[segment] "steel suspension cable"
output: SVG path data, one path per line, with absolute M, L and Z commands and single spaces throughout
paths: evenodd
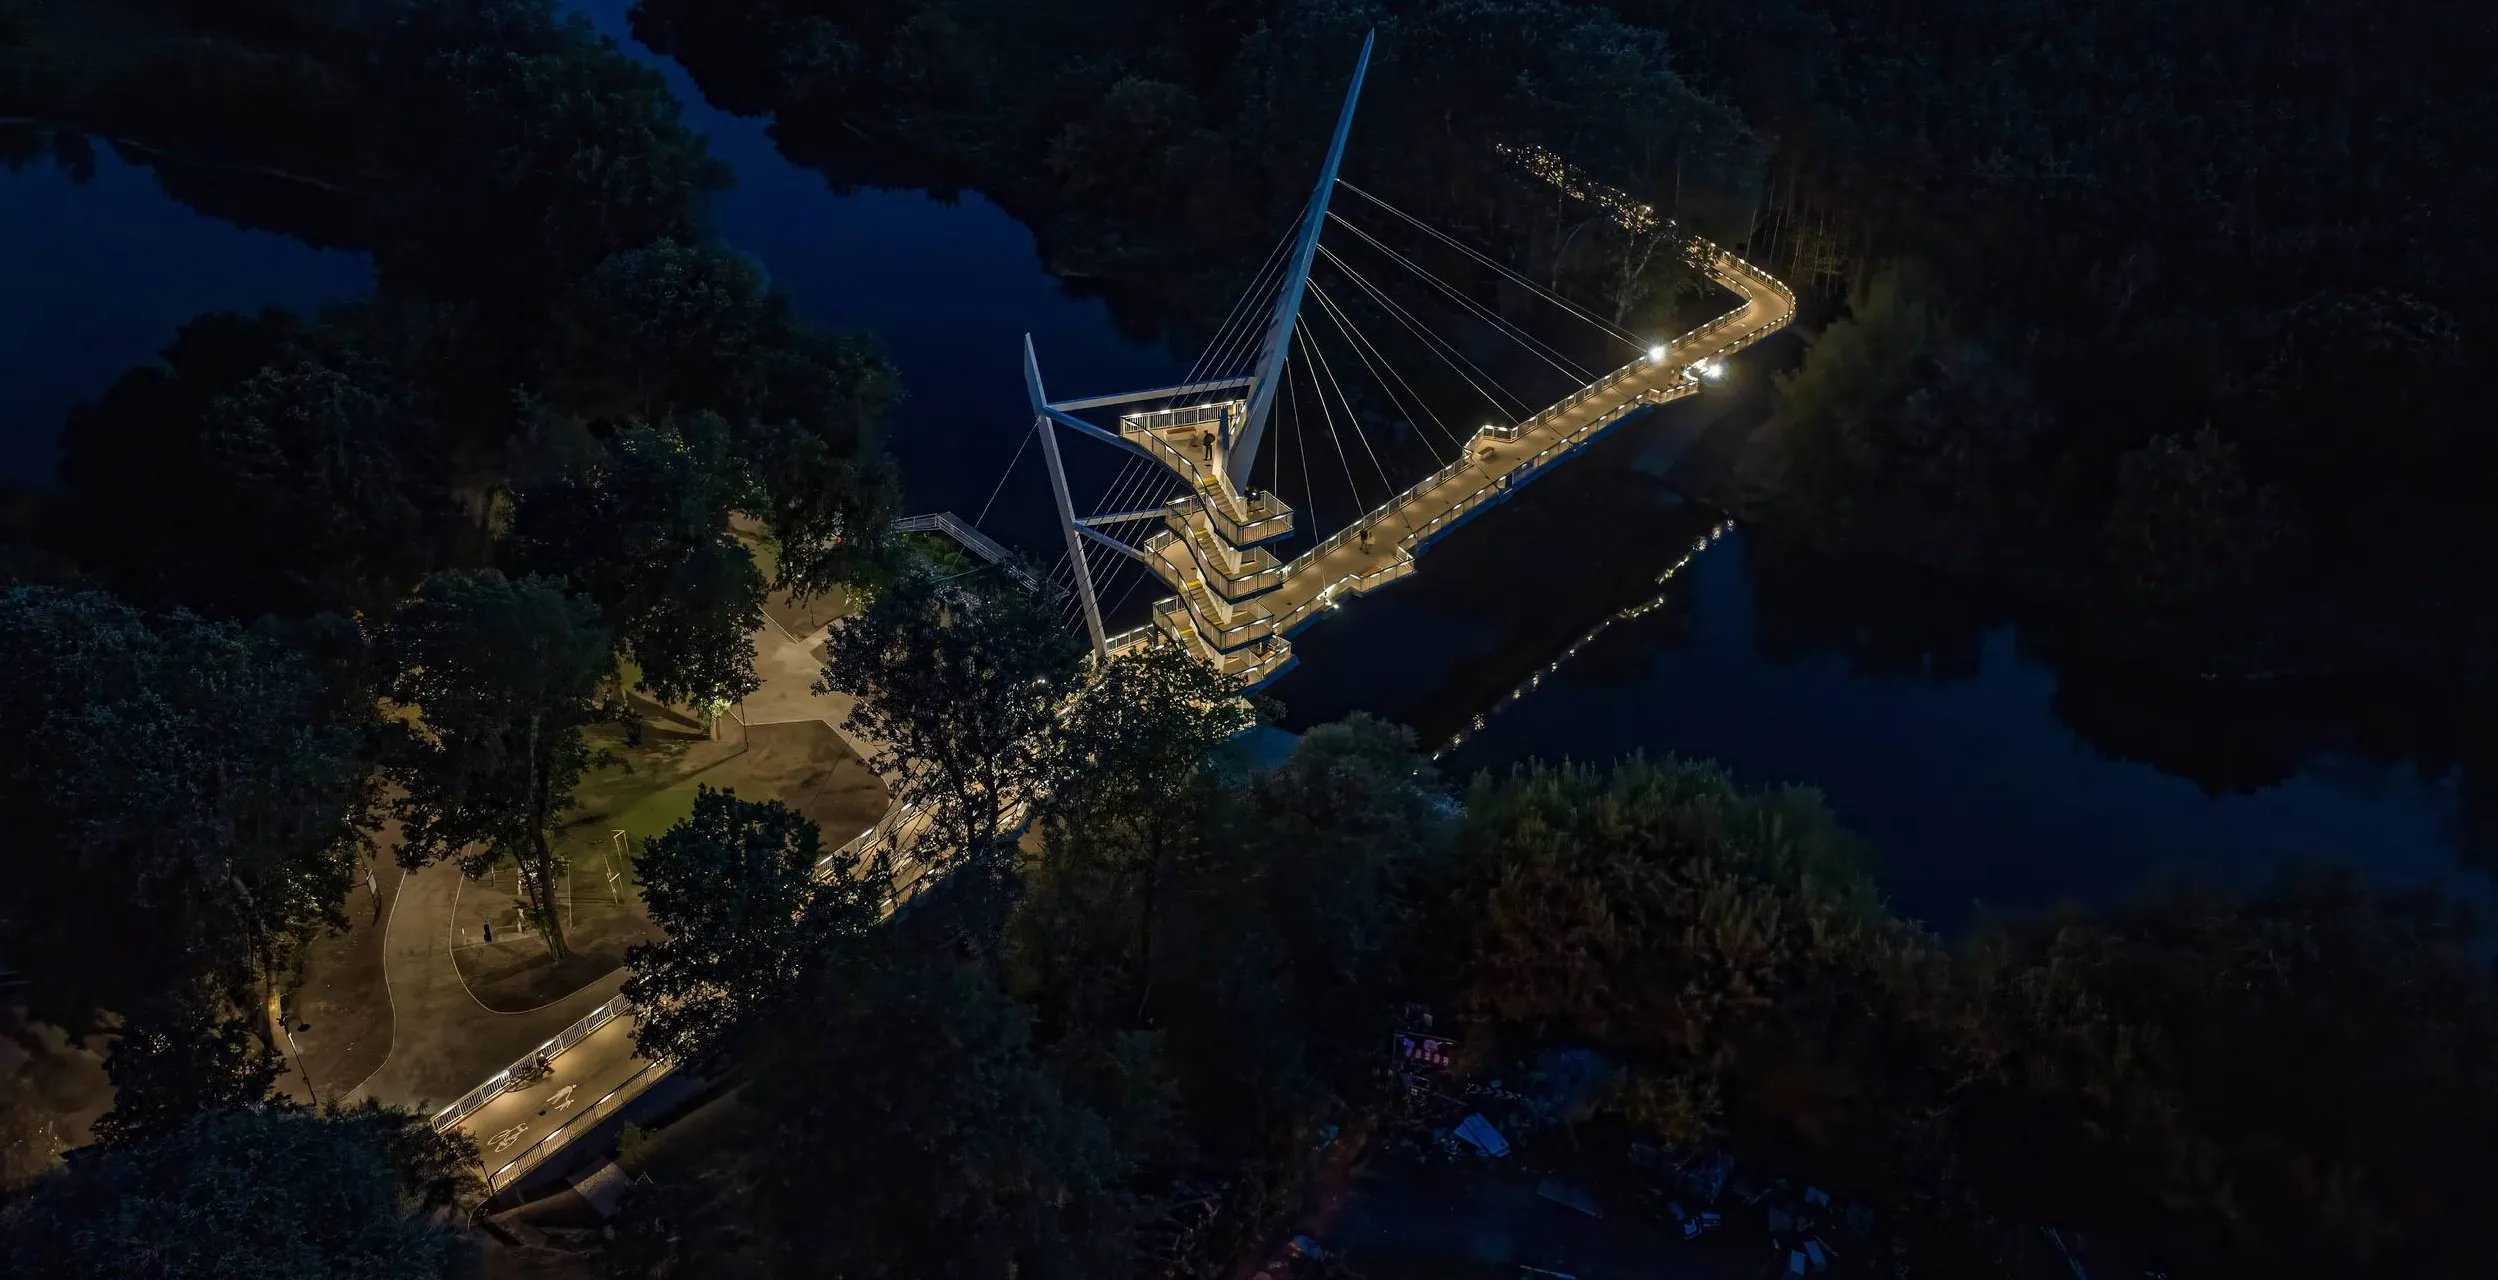
M 1306 435 L 1302 427 L 1297 388 L 1291 376 L 1291 366 L 1288 360 L 1284 367 L 1286 390 L 1291 396 L 1295 439 L 1303 469 L 1302 474 L 1305 493 L 1305 507 L 1311 508 L 1313 515 L 1315 506 L 1314 477 L 1307 459 Z
M 1524 416 L 1526 411 L 1521 400 L 1508 392 L 1445 339 L 1432 333 L 1405 309 L 1322 243 L 1319 247 L 1320 254 L 1352 280 L 1464 380 L 1498 412 L 1505 415 Z M 1476 379 L 1477 375 L 1494 385 L 1489 389 Z M 1504 396 L 1515 408 L 1503 405 Z
M 1331 213 L 1330 219 L 1343 226 L 1377 250 L 1517 342 L 1533 355 L 1567 377 L 1575 378 L 1581 385 L 1594 381 L 1594 376 L 1557 351 L 1440 278 L 1408 257 L 1356 226 Z
M 1342 448 L 1340 436 L 1336 429 L 1332 411 L 1327 403 L 1323 389 L 1319 386 L 1315 375 L 1311 375 L 1314 393 L 1336 449 L 1353 499 L 1356 516 L 1368 509 L 1355 481 L 1349 462 L 1349 456 Z M 1293 335 L 1296 351 L 1307 365 L 1311 362 L 1307 352 L 1306 341 L 1296 327 Z
M 1016 466 L 1038 432 L 1038 420 L 1024 433 L 1017 449 L 1007 468 L 1002 473 L 998 482 L 973 523 L 975 530 L 983 522 L 1011 476 Z
M 1417 421 L 1413 410 L 1407 407 L 1406 399 L 1410 398 L 1443 437 L 1462 453 L 1463 445 L 1430 407 L 1411 387 L 1402 374 L 1386 361 L 1384 353 L 1379 352 L 1366 336 L 1348 322 L 1342 308 L 1313 280 L 1311 289 L 1334 324 L 1348 339 L 1350 344 L 1401 414 L 1410 422 Z M 1401 399 L 1379 371 L 1383 364 L 1404 390 L 1407 397 Z M 1441 457 L 1433 445 L 1434 457 Z
M 1291 399 L 1296 423 L 1305 424 L 1305 414 L 1301 406 L 1299 385 L 1289 353 L 1283 367 L 1287 394 Z M 1304 508 L 1313 520 L 1316 516 L 1317 500 L 1315 485 L 1315 471 L 1307 464 L 1306 437 L 1302 445 L 1304 493 L 1305 499 Z
M 1258 294 L 1260 281 L 1264 279 L 1280 258 L 1292 235 L 1288 231 L 1272 248 L 1215 332 L 1214 337 L 1218 338 L 1230 332 L 1235 321 L 1241 318 L 1250 300 Z M 1201 371 L 1209 375 L 1218 367 L 1207 363 L 1217 348 L 1217 343 L 1210 339 L 1198 362 L 1192 365 L 1189 376 L 1183 379 L 1183 384 L 1197 380 Z
M 1611 322 L 1603 319 L 1500 262 L 1340 177 L 1337 183 L 1373 204 L 1518 284 L 1551 301 L 1602 332 L 1639 350 L 1645 350 L 1635 337 Z
M 1283 252 L 1294 234 L 1289 231 L 1278 242 L 1256 272 L 1209 344 L 1198 365 L 1193 365 L 1183 384 L 1226 376 L 1248 344 L 1253 341 L 1258 328 L 1254 321 L 1256 311 L 1247 305 L 1265 291 L 1261 284 L 1285 261 Z M 1232 331 L 1235 321 L 1241 322 L 1238 332 Z M 1280 273 L 1274 278 L 1279 288 L 1281 281 Z M 1220 393 L 1208 392 L 1201 395 L 1208 397 Z
M 1361 428 L 1358 414 L 1343 391 L 1322 348 L 1314 336 L 1306 339 L 1306 350 L 1314 357 L 1320 369 L 1326 376 L 1328 384 L 1335 389 L 1337 398 L 1346 410 L 1348 426 L 1370 457 L 1382 481 L 1385 492 L 1392 498 L 1397 488 L 1387 475 L 1384 467 Z M 1325 396 L 1322 390 L 1322 405 Z

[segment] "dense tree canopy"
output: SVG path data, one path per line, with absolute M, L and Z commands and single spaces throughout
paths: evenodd
M 738 498 L 781 541 L 777 585 L 812 595 L 861 573 L 880 551 L 896 501 L 892 473 L 876 442 L 880 416 L 896 395 L 892 372 L 868 340 L 815 332 L 742 260 L 705 240 L 704 201 L 729 180 L 658 75 L 546 0 L 463 0 L 450 4 L 201 6 L 145 0 L 107 34 L 63 12 L 28 21 L 24 46 L 0 61 L 23 76 L 22 102 L 0 101 L 0 117 L 22 109 L 36 142 L 104 133 L 134 159 L 159 164 L 178 196 L 235 220 L 372 251 L 379 272 L 374 298 L 318 319 L 210 317 L 188 328 L 163 369 L 139 369 L 72 423 L 63 443 L 66 508 L 43 535 L 141 597 L 246 616 L 380 609 L 433 569 L 482 563 L 496 488 L 537 475 L 531 435 L 549 419 L 604 440 L 620 431 L 717 415 L 745 471 Z M 656 619 L 641 637 L 618 615 L 628 647 L 659 640 L 676 619 Z M 686 686 L 715 691 L 716 669 Z
M 200 1117 L 174 1130 L 74 1162 L 0 1208 L 0 1276 L 35 1278 L 144 1277 L 151 1280 L 429 1280 L 477 1274 L 474 1246 L 435 1213 L 475 1182 L 473 1153 L 436 1137 L 420 1118 L 368 1108 L 322 1114 L 281 1107 L 230 1110 Z
M 1457 873 L 1433 907 L 1438 973 L 1468 1020 L 1503 1046 L 1595 1045 L 1621 1065 L 1607 1108 L 1670 1142 L 1720 1141 L 1891 1203 L 1931 1236 L 1920 1251 L 1952 1275 L 1995 1266 L 1987 1222 L 2077 1227 L 2212 1273 L 2325 1266 L 2352 1274 L 2404 1274 L 2462 1263 L 2488 1243 L 2461 1219 L 2497 1176 L 2485 1146 L 2498 1124 L 2486 1090 L 2498 1063 L 2498 996 L 2459 916 L 2430 897 L 2379 898 L 2346 877 L 2293 879 L 2256 895 L 2160 895 L 2119 911 L 1997 921 L 1956 949 L 1890 917 L 1857 864 L 1853 844 L 1810 791 L 1744 792 L 1712 766 L 1629 761 L 1609 772 L 1529 768 L 1470 790 Z
M 1674 1142 L 1696 1141 L 1759 1110 L 1787 1109 L 1786 1123 L 1827 1132 L 1849 1119 L 1817 1112 L 1837 1103 L 1811 1086 L 1857 1068 L 1852 1056 L 1887 1015 L 1890 971 L 1921 960 L 1926 939 L 1889 919 L 1859 863 L 1856 847 L 1812 791 L 1745 792 L 1714 766 L 1633 759 L 1610 770 L 1532 767 L 1504 779 L 1479 778 L 1468 796 L 1460 868 L 1436 939 L 1454 997 L 1472 1020 L 1539 1043 L 1581 1041 L 1620 1055 L 1629 1069 L 1623 1108 Z
M 114 1106 L 95 1126 L 98 1139 L 116 1144 L 173 1132 L 200 1115 L 268 1102 L 283 1064 L 266 1041 L 259 1010 L 248 1007 L 228 1012 L 218 993 L 203 982 L 153 995 L 125 1016 L 105 1064 L 114 1092 Z
M 440 574 L 428 581 L 383 637 L 384 691 L 404 714 L 383 757 L 383 772 L 397 791 L 390 808 L 404 825 L 399 860 L 410 869 L 452 859 L 472 878 L 508 861 L 518 872 L 524 909 L 556 957 L 564 954 L 556 885 L 564 865 L 550 838 L 593 756 L 582 730 L 603 716 L 595 693 L 612 666 L 611 640 L 592 607 L 543 577 L 512 579 L 492 571 Z
M 807 598 L 854 577 L 879 553 L 898 498 L 889 465 L 875 449 L 881 417 L 898 395 L 892 371 L 868 338 L 814 332 L 795 317 L 788 296 L 770 291 L 755 264 L 721 247 L 664 240 L 616 255 L 595 268 L 567 305 L 568 334 L 558 380 L 565 398 L 593 417 L 657 418 L 700 410 L 721 415 L 751 473 L 752 508 L 777 538 L 775 587 Z
M 1769 267 L 1803 290 L 1805 334 L 1837 316 L 1881 332 L 1922 314 L 1924 338 L 1815 342 L 1790 390 L 1795 429 L 1762 433 L 1762 469 L 1724 497 L 1832 554 L 1962 576 L 2064 643 L 2178 675 L 2230 677 L 2296 670 L 2488 685 L 2476 638 L 2491 632 L 2498 525 L 2453 460 L 2477 403 L 2468 375 L 2498 343 L 2498 261 L 2478 227 L 2498 200 L 2498 141 L 2485 69 L 2498 54 L 2489 26 L 2439 0 L 2304 0 L 2283 10 L 2234 3 L 1779 0 L 1732 13 L 1658 0 L 1432 0 L 1164 5 L 1098 22 L 1011 6 L 916 0 L 863 7 L 816 0 L 642 0 L 635 29 L 686 63 L 716 103 L 775 116 L 789 152 L 843 180 L 977 187 L 1038 228 L 1050 262 L 1085 277 L 1140 331 L 1203 332 L 1298 204 L 1361 32 L 1380 33 L 1347 176 L 1638 325 L 1662 321 L 1693 285 L 1656 246 L 1503 171 L 1494 142 L 1537 143 Z M 2107 573 L 2111 541 L 2140 535 L 2139 503 L 2120 513 L 2126 458 L 2210 428 L 2274 523 L 2313 531 L 2307 540 L 2252 539 L 2207 605 L 2243 626 L 2170 617 L 2135 590 L 2168 566 Z M 2171 539 L 2179 580 L 2212 577 L 2208 548 L 2237 538 L 2239 506 L 2220 502 L 2211 529 Z
M 719 417 L 705 415 L 664 426 L 632 426 L 615 434 L 598 457 L 522 490 L 508 546 L 516 568 L 562 579 L 593 603 L 639 671 L 640 686 L 662 701 L 715 712 L 759 688 L 750 634 L 761 627 L 764 581 L 751 552 L 729 530 L 730 515 L 749 506 L 750 474 Z
M 1168 651 L 1108 664 L 1095 685 L 1031 600 L 905 575 L 835 636 L 828 671 L 946 853 L 975 856 L 1011 917 L 923 898 L 951 947 L 864 928 L 874 879 L 813 882 L 811 831 L 786 811 L 709 796 L 646 867 L 668 942 L 638 955 L 665 1051 L 699 1058 L 798 1003 L 754 1057 L 755 1164 L 740 1211 L 761 1256 L 792 1274 L 1108 1274 L 1138 1198 L 1207 1170 L 1284 1193 L 1318 1126 L 1373 1107 L 1382 1034 L 1407 1000 L 1452 1014 L 1482 1056 L 1588 1046 L 1620 1067 L 1603 1107 L 1644 1136 L 1731 1143 L 1966 1241 L 1973 1223 L 2072 1226 L 2146 1243 L 2200 1272 L 2485 1270 L 2498 1035 L 2486 959 L 2444 909 L 2329 882 L 1999 924 L 1957 949 L 1893 919 L 1819 800 L 1671 761 L 1483 779 L 1456 811 L 1399 732 L 1364 721 L 1318 730 L 1268 775 L 1211 762 L 1240 715 L 1209 675 Z M 1137 329 L 1202 330 L 1298 202 L 1361 31 L 1382 39 L 1353 178 L 1636 324 L 1665 323 L 1691 283 L 1670 254 L 1489 160 L 1494 142 L 1536 142 L 1766 263 L 1804 291 L 1809 342 L 1736 501 L 1787 537 L 1996 587 L 2061 636 L 2201 677 L 2380 667 L 2488 694 L 2498 525 L 2464 454 L 2497 327 L 2490 24 L 2449 3 L 1782 0 L 1731 9 L 1641 0 L 1311 0 L 1072 7 L 954 0 L 642 0 L 638 29 L 835 180 L 981 187 L 1039 229 L 1048 261 L 1094 282 Z M 753 265 L 705 239 L 703 200 L 726 179 L 659 81 L 547 1 L 0 4 L 0 157 L 89 169 L 102 139 L 202 209 L 375 255 L 374 301 L 317 319 L 208 317 L 71 423 L 54 548 L 124 594 L 14 586 L 0 601 L 0 794 L 12 817 L 0 945 L 62 1017 L 124 1012 L 113 1148 L 0 1209 L 0 1268 L 117 1275 L 134 1240 L 156 1275 L 439 1275 L 453 1259 L 424 1210 L 455 1200 L 460 1161 L 416 1121 L 270 1110 L 249 985 L 337 909 L 365 796 L 361 702 L 328 677 L 376 630 L 411 858 L 515 859 L 552 940 L 550 827 L 580 773 L 611 631 L 661 696 L 709 702 L 743 688 L 760 579 L 727 516 L 765 520 L 780 588 L 818 593 L 877 554 L 896 495 L 874 428 L 896 390 L 872 346 L 808 330 Z M 1048 792 L 1040 850 L 1009 853 L 1010 813 Z
M 2096 919 L 2066 915 L 1992 931 L 1974 950 L 1955 1064 L 1962 1080 L 1947 1117 L 1969 1181 L 2006 1212 L 2063 1219 L 2160 1243 L 2181 1263 L 2216 1270 L 2265 1259 L 2286 1269 L 2328 1258 L 2359 1273 L 2394 1274 L 2462 1265 L 2488 1245 L 2481 1209 L 2492 1174 L 2488 1144 L 2498 1125 L 2489 1085 L 2498 1071 L 2498 1007 L 2467 923 L 2431 897 L 2380 897 L 2345 875 L 2298 877 L 2250 898 L 2175 894 Z
M 327 707 L 319 677 L 302 652 L 277 635 L 175 612 L 152 617 L 102 592 L 13 586 L 0 590 L 0 721 L 11 727 L 0 745 L 0 797 L 9 813 L 8 894 L 0 918 L 10 963 L 36 980 L 40 1008 L 76 1027 L 100 1007 L 128 1011 L 149 995 L 205 974 L 243 991 L 271 978 L 294 947 L 335 918 L 361 850 L 369 787 L 361 767 L 362 720 Z
M 1149 1006 L 1158 932 L 1170 907 L 1167 895 L 1183 874 L 1179 864 L 1194 858 L 1223 795 L 1224 773 L 1218 750 L 1251 724 L 1251 712 L 1231 683 L 1175 643 L 1157 643 L 1115 656 L 1071 704 L 1064 726 L 1065 741 L 1041 827 L 1049 855 L 1031 870 L 1027 904 L 1016 922 L 1034 982 L 1079 984 L 1041 998 L 1072 1025 L 1095 1030 L 1122 1026 Z
M 1049 260 L 1107 282 L 1113 302 L 1139 331 L 1211 332 L 1251 264 L 1301 204 L 1364 32 L 1377 28 L 1380 39 L 1356 134 L 1397 145 L 1355 145 L 1346 175 L 1437 217 L 1478 243 L 1502 246 L 1536 275 L 1567 283 L 1637 324 L 1659 319 L 1691 282 L 1676 258 L 1610 226 L 1602 214 L 1512 180 L 1487 153 L 1493 139 L 1541 143 L 1656 197 L 1719 195 L 1756 165 L 1757 144 L 1740 115 L 1691 81 L 1665 33 L 1625 23 L 1602 7 L 1565 2 L 1121 6 L 1116 14 L 915 0 L 862 6 L 818 0 L 642 0 L 633 11 L 638 35 L 691 68 L 711 100 L 735 111 L 775 113 L 791 153 L 847 179 L 980 189 L 1038 228 Z
M 383 207 L 380 241 L 384 279 L 403 276 L 431 292 L 540 314 L 562 289 L 614 254 L 685 234 L 701 224 L 703 199 L 732 180 L 727 166 L 709 156 L 704 138 L 683 126 L 680 107 L 656 71 L 624 58 L 577 13 L 558 17 L 551 0 L 460 0 L 451 4 L 398 5 L 375 48 L 375 92 L 403 121 L 397 161 L 409 179 Z M 536 217 L 513 218 L 514 208 L 536 211 Z
M 767 1020 L 781 1013 L 807 974 L 851 948 L 880 923 L 892 888 L 888 869 L 849 853 L 826 859 L 816 823 L 776 801 L 744 801 L 730 791 L 699 788 L 691 816 L 644 843 L 636 863 L 644 907 L 665 938 L 629 949 L 624 994 L 635 1008 L 634 1045 L 645 1056 L 700 1065 L 746 1045 Z
M 1080 1094 L 1111 1117 L 1137 1149 L 1177 1168 L 1197 1159 L 1281 1168 L 1321 1121 L 1374 1092 L 1376 1055 L 1396 1003 L 1413 992 L 1405 950 L 1408 895 L 1440 865 L 1446 849 L 1447 806 L 1404 731 L 1360 719 L 1314 730 L 1284 766 L 1263 776 L 1207 758 L 1214 744 L 1166 738 L 1165 777 L 1150 789 L 1119 783 L 1111 770 L 1070 781 L 1071 795 L 1045 825 L 1042 851 L 1025 866 L 1026 891 L 1009 928 L 1008 973 L 1038 1013 L 1047 1052 Z
M 895 801 L 923 811 L 932 829 L 926 856 L 991 863 L 1018 807 L 1039 800 L 1059 753 L 1061 709 L 1076 687 L 1081 651 L 1031 597 L 1011 585 L 984 587 L 977 577 L 944 581 L 918 570 L 881 589 L 866 609 L 833 629 L 819 690 L 849 693 L 857 699 L 847 725 L 861 739 L 881 745 L 871 765 L 894 783 Z
M 750 1090 L 757 1158 L 763 1167 L 751 1205 L 773 1274 L 877 1277 L 1092 1276 L 1112 1270 L 1131 1204 L 1119 1185 L 1128 1167 L 1100 1116 L 1068 1099 L 1028 1051 L 1028 1014 L 977 969 L 909 962 L 835 968 L 820 975 L 780 1039 L 757 1065 Z

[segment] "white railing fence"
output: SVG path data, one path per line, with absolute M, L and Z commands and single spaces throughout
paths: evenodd
M 450 1128 L 510 1088 L 517 1076 L 525 1075 L 535 1059 L 542 1054 L 551 1061 L 625 1012 L 625 998 L 619 995 L 604 1003 L 531 1050 L 448 1106 L 435 1113 L 430 1122 L 438 1132 Z

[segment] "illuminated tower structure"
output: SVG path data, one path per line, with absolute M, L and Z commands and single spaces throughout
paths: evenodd
M 1298 228 L 1250 375 L 1057 402 L 1047 399 L 1029 335 L 1024 343 L 1024 375 L 1090 639 L 1097 656 L 1112 652 L 1083 548 L 1088 541 L 1140 561 L 1176 593 L 1153 606 L 1153 628 L 1176 639 L 1224 672 L 1254 683 L 1278 673 L 1290 659 L 1276 616 L 1260 599 L 1283 584 L 1286 569 L 1270 548 L 1295 530 L 1295 512 L 1274 494 L 1248 488 L 1253 462 L 1272 418 L 1301 305 L 1371 53 L 1373 37 L 1366 36 L 1313 192 Z M 1129 451 L 1173 472 L 1188 493 L 1157 507 L 1076 517 L 1056 433 L 1061 427 Z M 1115 428 L 1088 422 L 1079 413 L 1120 408 Z M 1130 542 L 1112 531 L 1144 529 L 1143 540 Z

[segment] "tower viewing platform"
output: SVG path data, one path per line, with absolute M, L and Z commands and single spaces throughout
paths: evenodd
M 1735 309 L 1682 336 L 1650 347 L 1522 421 L 1475 430 L 1446 464 L 1287 561 L 1274 548 L 1296 532 L 1296 512 L 1276 494 L 1248 488 L 1252 464 L 1277 407 L 1291 357 L 1309 365 L 1309 336 L 1296 331 L 1313 263 L 1323 251 L 1319 244 L 1373 44 L 1366 38 L 1312 195 L 1301 219 L 1258 278 L 1277 268 L 1272 306 L 1253 308 L 1235 337 L 1228 318 L 1209 352 L 1218 371 L 1249 349 L 1256 355 L 1248 375 L 1062 402 L 1048 400 L 1028 337 L 1024 372 L 1085 621 L 1096 653 L 1105 656 L 1159 634 L 1176 640 L 1222 671 L 1254 686 L 1282 672 L 1292 661 L 1291 633 L 1344 601 L 1408 576 L 1422 548 L 1640 410 L 1695 393 L 1723 373 L 1725 359 L 1789 323 L 1796 303 L 1788 287 L 1731 253 L 1678 233 L 1651 208 L 1577 178 L 1567 165 L 1536 148 L 1503 146 L 1500 152 L 1575 199 L 1597 201 L 1633 236 L 1676 234 L 1678 250 L 1739 301 Z M 1062 428 L 1118 447 L 1179 483 L 1185 494 L 1157 505 L 1077 517 L 1057 444 Z M 1092 547 L 1141 563 L 1171 594 L 1152 605 L 1150 625 L 1114 637 L 1105 633 L 1087 555 Z M 1371 371 L 1377 346 L 1318 288 L 1319 300 L 1363 367 Z M 1356 188 L 1349 189 L 1444 242 L 1457 242 Z M 1080 410 L 1120 408 L 1115 429 L 1085 421 Z M 1106 531 L 1148 522 L 1158 527 L 1139 542 Z M 1412 326 L 1407 309 L 1373 290 L 1386 315 Z M 1616 340 L 1632 335 L 1555 298 Z M 1531 291 L 1541 286 L 1465 250 Z M 1321 364 L 1327 386 L 1344 400 L 1333 369 Z M 1356 226 L 1353 233 L 1385 254 L 1394 252 Z M 1498 327 L 1501 319 L 1479 304 L 1467 304 Z M 1343 268 L 1357 286 L 1373 289 L 1360 273 Z M 1446 295 L 1459 292 L 1425 273 Z

